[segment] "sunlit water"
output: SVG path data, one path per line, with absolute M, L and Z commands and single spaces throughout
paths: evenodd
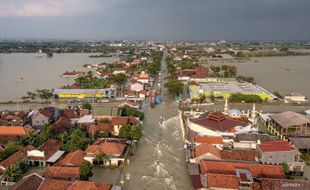
M 60 54 L 56 54 L 51 58 L 47 58 L 45 54 L 35 53 L 31 53 L 27 54 L 23 53 L 19 53 L 15 54 L 0 54 L 0 101 L 6 101 L 18 98 L 19 97 L 25 96 L 27 91 L 33 91 L 37 89 L 48 88 L 46 89 L 58 88 L 73 82 L 73 79 L 66 79 L 61 77 L 61 74 L 67 70 L 79 70 L 88 71 L 81 66 L 88 63 L 95 64 L 106 62 L 107 63 L 115 62 L 116 58 L 88 58 L 90 54 L 86 53 Z

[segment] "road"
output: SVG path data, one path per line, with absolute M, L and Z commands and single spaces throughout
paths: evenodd
M 183 190 L 191 189 L 191 181 L 187 171 L 187 166 L 185 162 L 185 154 L 183 148 L 183 141 L 177 109 L 178 105 L 172 97 L 171 99 L 163 87 L 165 82 L 166 81 L 162 80 L 161 89 L 162 87 L 162 98 L 163 102 L 159 105 L 157 105 L 153 108 L 148 107 L 145 112 L 145 119 L 143 129 L 143 137 L 139 143 L 138 148 L 134 156 L 130 157 L 130 164 L 124 167 L 124 176 L 130 174 L 130 179 L 125 181 L 123 188 L 126 190 L 170 190 L 185 189 Z M 162 78 L 165 78 L 167 73 L 165 72 L 166 68 L 165 58 L 167 53 L 165 52 L 161 62 Z M 165 120 L 164 124 L 160 124 L 160 118 L 163 114 Z

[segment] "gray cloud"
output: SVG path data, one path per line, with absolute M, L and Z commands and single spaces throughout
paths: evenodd
M 0 37 L 78 38 L 123 39 L 136 39 L 211 40 L 215 39 L 238 40 L 310 40 L 310 12 L 307 10 L 310 6 L 310 0 L 190 0 L 95 0 L 23 0 L 16 0 L 8 1 L 0 0 L 0 25 L 1 23 Z M 14 8 L 5 8 L 9 5 Z

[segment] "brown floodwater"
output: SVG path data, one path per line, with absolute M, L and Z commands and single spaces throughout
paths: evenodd
M 88 70 L 81 66 L 88 63 L 95 64 L 106 62 L 104 63 L 111 63 L 117 60 L 117 58 L 89 58 L 90 53 L 53 54 L 55 55 L 51 58 L 47 58 L 45 54 L 35 53 L 16 53 L 12 54 L 0 54 L 0 101 L 7 101 L 16 99 L 26 95 L 27 91 L 33 91 L 44 88 L 49 89 L 61 87 L 65 85 L 72 84 L 73 80 L 71 79 L 62 78 L 61 74 L 66 71 L 79 70 L 86 71 Z

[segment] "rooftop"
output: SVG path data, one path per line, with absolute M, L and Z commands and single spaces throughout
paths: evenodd
M 235 175 L 235 170 L 238 169 L 245 169 L 249 170 L 253 177 L 254 178 L 264 178 L 262 177 L 271 178 L 285 178 L 284 172 L 282 166 L 276 165 L 251 164 L 249 163 L 230 162 L 216 161 L 210 161 L 204 160 L 200 162 L 200 167 L 202 175 L 203 174 L 218 174 Z
M 121 155 L 124 151 L 126 147 L 126 145 L 121 143 L 111 142 L 106 142 L 99 145 L 89 145 L 87 149 L 84 151 L 88 154 L 101 155 Z
M 296 150 L 295 147 L 292 146 L 289 142 L 285 141 L 265 141 L 260 144 L 258 144 L 258 145 L 262 152 L 269 152 L 286 151 L 291 151 Z
M 83 150 L 76 150 L 76 151 L 68 153 L 64 158 L 58 161 L 56 165 L 59 166 L 79 166 L 84 160 L 84 158 L 85 154 Z
M 220 137 L 213 137 L 209 136 L 211 137 L 205 136 L 196 136 L 194 139 L 195 142 L 198 143 L 203 143 L 218 144 L 224 144 L 223 139 Z
M 28 136 L 29 133 L 34 131 L 33 129 L 19 126 L 0 126 L 0 136 Z
M 81 176 L 80 175 L 79 167 L 58 167 L 55 166 L 51 167 L 47 167 L 46 166 L 44 175 L 45 177 L 56 178 L 69 179 L 74 178 L 72 179 L 77 179 Z
M 270 118 L 283 128 L 287 128 L 310 123 L 310 120 L 304 115 L 295 112 L 289 111 L 285 111 L 287 112 L 284 112 L 277 114 L 270 115 Z
M 194 123 L 212 130 L 216 131 L 227 132 L 231 131 L 232 133 L 233 128 L 238 126 L 242 126 L 246 125 L 246 122 L 244 120 L 238 119 L 233 118 L 226 116 L 219 112 L 215 112 L 210 114 L 206 117 L 203 117 L 191 120 Z

